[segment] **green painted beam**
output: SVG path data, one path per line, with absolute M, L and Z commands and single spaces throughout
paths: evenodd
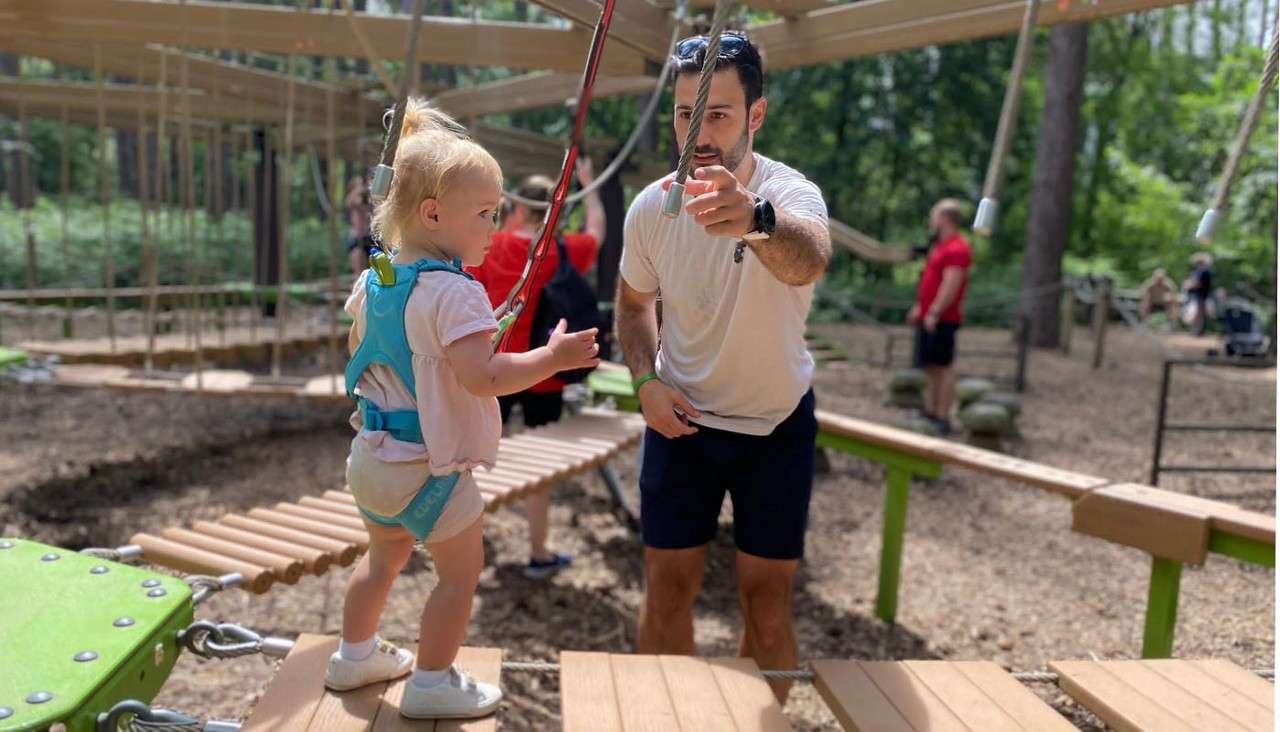
M 28 355 L 25 351 L 4 347 L 0 347 L 0 368 L 13 365 L 24 364 L 28 359 Z
M 829 447 L 884 465 L 889 468 L 898 468 L 918 477 L 935 478 L 942 474 L 942 465 L 918 456 L 862 442 L 843 436 L 820 432 L 817 439 L 817 444 L 822 447 Z
M 910 486 L 912 476 L 909 471 L 898 467 L 890 467 L 888 473 L 885 496 L 879 583 L 875 607 L 876 616 L 886 622 L 893 623 L 896 617 L 903 547 Z
M 1142 658 L 1171 658 L 1176 622 L 1178 599 L 1182 564 L 1177 561 L 1153 556 L 1153 561 L 1143 639 Z
M 1210 532 L 1209 545 L 1209 551 L 1231 557 L 1254 564 L 1274 568 L 1275 564 L 1275 546 L 1271 543 L 1267 543 L 1215 530 Z

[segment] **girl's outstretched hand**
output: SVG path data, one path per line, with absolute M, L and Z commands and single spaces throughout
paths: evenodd
M 567 334 L 567 320 L 561 319 L 549 337 L 547 346 L 551 351 L 558 371 L 593 367 L 599 364 L 598 354 L 599 348 L 596 339 L 598 327 Z

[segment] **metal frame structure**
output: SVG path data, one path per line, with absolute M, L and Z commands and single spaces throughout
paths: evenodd
M 1173 368 L 1180 366 L 1199 366 L 1241 368 L 1274 368 L 1277 362 L 1273 359 L 1207 357 L 1203 358 L 1178 358 L 1166 359 L 1163 363 L 1157 410 L 1153 452 L 1149 480 L 1150 485 L 1159 485 L 1160 473 L 1207 473 L 1272 474 L 1276 473 L 1276 466 L 1194 465 L 1170 465 L 1162 463 L 1165 432 L 1235 432 L 1276 434 L 1276 425 L 1179 423 L 1170 424 L 1167 420 L 1169 389 Z

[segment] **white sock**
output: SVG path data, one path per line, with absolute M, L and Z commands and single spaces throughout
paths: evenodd
M 411 681 L 418 689 L 428 689 L 439 685 L 445 682 L 450 676 L 450 668 L 436 671 L 419 669 L 415 668 L 411 677 Z
M 358 642 L 350 642 L 344 639 L 340 640 L 339 653 L 341 658 L 345 660 L 356 662 L 360 662 L 365 660 L 372 655 L 379 639 L 376 634 L 365 640 Z

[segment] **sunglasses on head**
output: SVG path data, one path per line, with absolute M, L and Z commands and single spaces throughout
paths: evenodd
M 733 58 L 751 46 L 749 40 L 739 31 L 726 31 L 721 34 L 718 57 Z M 708 44 L 709 40 L 705 34 L 684 39 L 677 44 L 675 54 L 680 59 L 691 59 Z

